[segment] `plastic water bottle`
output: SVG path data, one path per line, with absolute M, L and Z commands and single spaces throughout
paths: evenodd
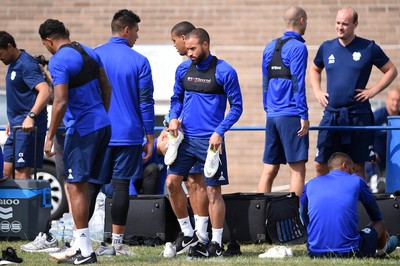
M 64 240 L 64 222 L 61 220 L 53 220 L 51 224 L 51 227 L 49 231 L 53 236 L 55 238 L 56 238 L 59 243 L 63 242 Z
M 94 213 L 89 223 L 90 235 L 92 241 L 99 242 L 103 242 L 104 240 L 104 230 L 105 208 L 105 198 L 106 198 L 105 194 L 101 193 L 99 193 L 96 200 L 96 204 Z
M 62 219 L 64 222 L 64 242 L 71 242 L 73 237 L 73 233 L 74 223 L 72 215 L 69 213 L 64 213 Z

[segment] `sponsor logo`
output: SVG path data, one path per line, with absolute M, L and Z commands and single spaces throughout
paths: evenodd
M 204 251 L 197 250 L 198 253 L 206 257 L 210 256 L 209 255 L 208 251 L 202 252 Z
M 0 199 L 0 205 L 19 205 L 20 203 L 19 199 Z
M 13 217 L 13 211 L 12 207 L 8 207 L 6 208 L 0 207 L 0 218 L 4 220 L 9 219 Z
M 216 255 L 219 256 L 223 255 L 222 254 L 222 251 L 220 250 L 221 251 L 216 251 Z
M 193 77 L 188 77 L 187 80 L 189 82 L 200 83 L 209 84 L 211 83 L 211 79 L 205 79 Z
M 6 221 L 2 221 L 0 224 L 0 228 L 1 232 L 2 232 L 6 233 L 12 231 L 10 232 L 16 233 L 20 232 L 22 229 L 22 224 L 18 221 L 14 221 L 10 223 L 11 222 Z
M 279 66 L 271 66 L 271 70 L 281 70 L 281 67 Z
M 82 258 L 80 261 L 77 257 L 74 261 L 75 266 L 76 265 L 83 264 L 92 258 L 89 256 L 90 257 Z
M 72 170 L 73 169 L 68 169 L 68 174 L 69 172 L 68 179 L 73 179 Z
M 0 228 L 1 232 L 9 232 L 10 230 L 10 222 L 6 221 L 2 221 L 0 224 Z
M 182 243 L 182 247 L 184 248 L 191 244 L 193 242 L 194 238 L 190 239 L 190 241 L 186 243 L 185 242 L 183 239 Z
M 20 153 L 18 154 L 19 158 L 17 161 L 19 163 L 25 163 L 25 161 L 23 157 L 24 155 L 24 153 Z
M 333 54 L 331 54 L 328 58 L 328 64 L 334 64 L 335 62 L 335 58 Z
M 13 221 L 10 226 L 10 230 L 14 233 L 16 233 L 20 232 L 22 228 L 22 224 L 18 221 Z
M 16 76 L 16 72 L 14 71 L 12 71 L 10 76 L 11 80 L 14 80 Z

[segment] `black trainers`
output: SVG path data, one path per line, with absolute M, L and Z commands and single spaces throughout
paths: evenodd
M 22 263 L 23 261 L 23 259 L 18 257 L 16 254 L 16 250 L 11 247 L 7 247 L 6 249 L 2 251 L 2 257 L 0 263 L 1 264 L 9 264 Z
M 208 248 L 208 253 L 209 257 L 218 257 L 222 255 L 224 251 L 223 247 L 220 246 L 218 242 L 213 241 L 209 243 Z
M 198 242 L 195 246 L 190 246 L 188 255 L 189 257 L 200 258 L 209 257 L 208 246 L 205 244 L 201 242 Z
M 82 256 L 81 252 L 79 249 L 75 254 L 64 259 L 58 261 L 58 264 L 73 264 L 75 265 L 97 263 L 97 258 L 95 252 L 92 252 L 90 256 L 86 257 Z
M 183 235 L 183 232 L 180 232 L 178 235 L 177 239 L 175 240 L 174 245 L 176 247 L 176 251 L 177 255 L 183 254 L 184 253 L 188 251 L 191 246 L 195 246 L 198 242 L 199 240 L 196 234 L 194 233 L 192 237 L 186 236 Z
M 228 246 L 227 250 L 223 252 L 223 256 L 225 257 L 240 256 L 242 255 L 242 253 L 240 249 L 240 244 L 236 241 L 231 241 L 228 245 Z

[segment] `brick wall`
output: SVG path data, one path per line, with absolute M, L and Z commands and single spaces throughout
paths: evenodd
M 40 24 L 47 18 L 56 18 L 64 22 L 71 32 L 71 39 L 80 41 L 90 46 L 96 46 L 107 41 L 110 35 L 110 22 L 114 13 L 121 8 L 131 9 L 141 17 L 139 37 L 137 44 L 170 44 L 170 29 L 176 23 L 183 20 L 189 20 L 199 27 L 203 27 L 210 33 L 212 53 L 225 60 L 235 67 L 238 73 L 244 100 L 244 112 L 237 126 L 264 126 L 265 116 L 261 102 L 261 72 L 260 68 L 261 56 L 265 44 L 273 38 L 279 37 L 285 29 L 282 18 L 283 11 L 291 4 L 298 4 L 308 12 L 308 28 L 305 37 L 309 52 L 309 67 L 319 46 L 324 40 L 335 38 L 334 21 L 337 10 L 344 2 L 340 0 L 304 0 L 300 1 L 274 0 L 265 1 L 247 0 L 200 1 L 154 0 L 116 1 L 94 0 L 70 1 L 63 0 L 51 1 L 46 0 L 28 1 L 2 0 L 2 7 L 0 13 L 0 29 L 10 32 L 15 38 L 18 46 L 35 55 L 44 53 L 47 58 L 51 56 L 42 45 L 37 31 Z M 345 2 L 359 11 L 359 25 L 357 35 L 374 40 L 383 47 L 397 67 L 400 63 L 400 0 L 355 0 Z M 226 134 L 231 185 L 224 188 L 224 192 L 245 191 L 255 191 L 262 168 L 261 160 L 264 144 L 264 133 L 260 131 L 231 131 Z M 307 92 L 311 126 L 317 126 L 323 110 L 315 100 L 307 79 Z M 313 158 L 315 154 L 316 131 L 310 132 L 310 144 L 309 161 L 307 165 L 307 179 L 313 177 Z M 288 166 L 282 166 L 275 185 L 288 185 L 289 170 Z M 379 70 L 374 69 L 369 86 L 380 78 Z M 384 98 L 385 92 L 370 101 L 374 104 L 379 104 Z M 4 77 L 7 68 L 3 65 L 0 69 L 0 76 Z M 4 78 L 0 78 L 0 87 L 5 87 Z M 399 78 L 393 84 L 400 86 Z

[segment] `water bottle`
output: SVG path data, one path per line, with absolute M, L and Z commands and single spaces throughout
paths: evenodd
M 71 242 L 73 237 L 73 233 L 74 223 L 72 215 L 69 213 L 64 213 L 62 219 L 64 222 L 64 242 Z
M 61 220 L 53 220 L 51 224 L 51 229 L 50 227 L 49 233 L 51 233 L 54 238 L 56 238 L 59 243 L 63 242 L 64 240 L 64 222 Z
M 92 241 L 99 242 L 103 242 L 104 240 L 104 230 L 105 208 L 105 194 L 101 193 L 99 193 L 96 200 L 96 204 L 94 213 L 89 223 L 90 235 Z

